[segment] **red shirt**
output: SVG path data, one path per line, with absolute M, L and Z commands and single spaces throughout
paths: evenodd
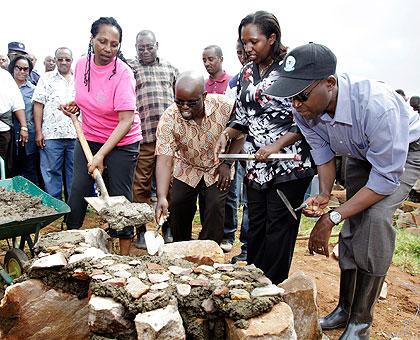
M 206 93 L 224 94 L 228 85 L 229 82 L 232 77 L 225 72 L 224 71 L 222 75 L 219 79 L 215 79 L 210 76 L 208 80 L 205 83 L 205 90 L 208 92 Z

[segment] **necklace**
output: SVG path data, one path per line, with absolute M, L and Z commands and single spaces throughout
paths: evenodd
M 271 65 L 272 65 L 274 61 L 273 59 L 266 65 L 268 66 L 262 67 L 259 66 L 259 69 L 260 77 L 264 77 L 263 76 Z

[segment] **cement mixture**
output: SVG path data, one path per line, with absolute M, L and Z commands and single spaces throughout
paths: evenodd
M 110 228 L 117 230 L 120 230 L 127 226 L 144 225 L 154 220 L 154 214 L 151 207 L 145 203 L 121 203 L 112 206 L 104 208 L 99 211 L 99 215 L 106 220 L 109 224 Z
M 0 187 L 0 224 L 4 224 L 16 221 L 22 221 L 33 218 L 38 217 L 52 215 L 57 213 L 56 210 L 50 207 L 43 205 L 40 197 L 34 196 L 21 192 L 17 192 L 13 190 L 8 191 L 4 188 Z

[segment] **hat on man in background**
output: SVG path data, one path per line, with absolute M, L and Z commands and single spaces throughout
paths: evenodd
M 272 96 L 286 98 L 292 97 L 301 92 L 316 80 L 327 79 L 330 75 L 334 75 L 336 71 L 337 58 L 330 49 L 323 45 L 310 42 L 311 43 L 297 47 L 287 54 L 282 64 L 279 72 L 280 76 L 264 93 Z
M 11 51 L 17 51 L 23 53 L 27 53 L 25 49 L 25 45 L 23 43 L 19 42 L 10 42 L 8 45 L 8 50 Z

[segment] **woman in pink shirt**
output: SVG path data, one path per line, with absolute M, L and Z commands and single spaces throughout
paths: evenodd
M 87 162 L 79 142 L 75 145 L 73 179 L 68 205 L 72 208 L 66 219 L 67 229 L 77 229 L 82 226 L 87 206 L 84 197 L 91 196 L 94 181 L 91 175 L 97 167 L 103 174 L 110 196 L 123 196 L 132 201 L 132 184 L 139 147 L 139 141 L 142 140 L 139 115 L 136 111 L 135 81 L 132 71 L 125 61 L 120 50 L 122 38 L 122 29 L 115 19 L 111 17 L 101 17 L 92 24 L 88 53 L 78 61 L 75 70 L 75 79 L 76 95 L 75 102 L 63 107 L 69 111 L 74 112 L 76 103 L 80 112 L 82 128 L 94 156 L 92 163 Z M 133 227 L 126 227 L 120 232 L 110 229 L 110 235 L 120 239 L 120 249 L 121 255 L 128 255 L 133 234 Z

